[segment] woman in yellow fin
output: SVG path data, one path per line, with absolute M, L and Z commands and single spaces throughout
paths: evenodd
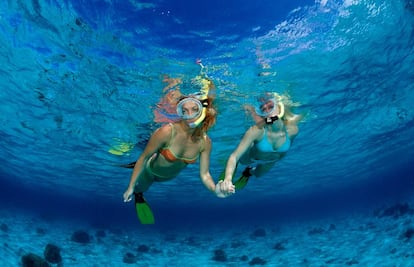
M 246 110 L 251 113 L 256 123 L 247 130 L 239 144 L 229 157 L 226 167 L 224 177 L 226 184 L 231 182 L 239 162 L 247 166 L 242 173 L 242 175 L 234 184 L 237 190 L 242 189 L 247 183 L 249 177 L 253 175 L 259 177 L 266 173 L 281 159 L 286 155 L 294 139 L 297 135 L 299 130 L 297 124 L 302 119 L 302 115 L 295 114 L 291 111 L 291 107 L 287 102 L 285 98 L 276 93 L 266 93 L 259 97 L 257 107 L 246 106 Z
M 199 175 L 204 186 L 219 197 L 225 197 L 235 192 L 234 185 L 225 185 L 221 180 L 217 185 L 213 180 L 209 171 L 211 147 L 212 147 L 211 141 L 206 132 L 214 125 L 216 118 L 216 111 L 213 106 L 213 99 L 208 93 L 214 86 L 210 79 L 204 78 L 201 81 L 202 88 L 200 93 L 181 97 L 176 106 L 176 111 L 181 120 L 166 124 L 157 129 L 150 138 L 143 152 L 133 166 L 133 170 L 127 190 L 123 193 L 123 198 L 125 202 L 130 202 L 135 195 L 135 202 L 139 218 L 141 223 L 148 224 L 154 223 L 154 219 L 151 211 L 145 201 L 142 194 L 149 189 L 154 182 L 163 182 L 171 180 L 175 177 L 189 164 L 193 164 L 200 158 Z

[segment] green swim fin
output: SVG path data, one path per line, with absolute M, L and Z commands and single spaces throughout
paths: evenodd
M 253 168 L 249 166 L 247 167 L 246 167 L 242 174 L 242 175 L 238 180 L 234 182 L 234 185 L 236 190 L 240 190 L 244 188 L 247 184 L 249 179 L 252 175 L 250 171 Z
M 152 211 L 148 204 L 145 200 L 142 193 L 134 193 L 135 199 L 135 205 L 138 218 L 140 220 L 141 224 L 154 224 L 155 220 L 154 221 L 154 216 Z
M 222 173 L 220 175 L 218 181 L 224 181 L 225 177 L 225 175 L 226 169 L 224 169 Z M 238 165 L 237 163 L 234 171 L 234 173 L 236 173 Z M 233 177 L 234 179 L 234 175 L 233 173 Z
M 225 177 L 225 169 L 220 175 L 218 181 L 224 181 Z

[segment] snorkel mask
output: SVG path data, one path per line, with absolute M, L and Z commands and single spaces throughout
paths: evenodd
M 189 120 L 197 118 L 194 122 L 188 123 L 190 128 L 195 128 L 201 124 L 205 120 L 208 104 L 208 94 L 210 87 L 211 81 L 207 79 L 200 76 L 197 76 L 195 79 L 196 82 L 202 86 L 200 92 L 192 94 L 178 102 L 176 110 L 178 115 L 185 120 Z M 193 102 L 196 106 L 195 110 L 190 114 L 185 114 L 184 104 L 188 103 Z
M 189 123 L 189 127 L 191 128 L 195 128 L 196 127 L 205 119 L 206 115 L 206 109 L 208 105 L 207 99 L 204 99 L 200 101 L 197 96 L 198 95 L 192 95 L 190 96 L 185 98 L 180 101 L 177 105 L 177 110 L 176 108 L 177 113 L 182 119 L 187 120 L 191 120 L 196 118 L 198 119 L 193 122 Z M 187 115 L 186 108 L 183 106 L 188 103 L 192 103 L 196 106 L 193 106 L 193 112 Z
M 201 72 L 204 67 L 201 63 L 201 60 L 197 60 L 196 64 L 199 64 L 201 68 L 200 75 L 197 75 L 192 81 L 193 84 L 201 87 L 199 92 L 194 93 L 183 99 L 178 102 L 176 110 L 177 114 L 184 120 L 191 120 L 197 118 L 194 122 L 188 123 L 190 128 L 195 128 L 201 124 L 204 120 L 206 116 L 208 104 L 208 96 L 210 88 L 212 84 L 211 80 L 207 78 L 206 74 Z M 185 110 L 184 105 L 189 102 L 193 102 L 196 106 L 191 114 L 185 114 Z
M 255 110 L 258 115 L 264 118 L 266 124 L 272 124 L 280 118 L 284 117 L 285 107 L 282 101 L 282 97 L 276 93 L 270 93 L 258 98 L 259 105 Z M 279 115 L 273 115 L 276 109 L 277 106 L 279 110 Z

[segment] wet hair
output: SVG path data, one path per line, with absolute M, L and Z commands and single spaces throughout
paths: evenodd
M 216 110 L 213 105 L 213 98 L 209 97 L 207 99 L 208 106 L 207 104 L 206 111 L 206 116 L 202 123 L 201 123 L 199 127 L 197 127 L 194 133 L 194 136 L 198 137 L 202 137 L 202 135 L 208 131 L 216 122 L 217 111 Z
M 206 114 L 205 118 L 200 124 L 200 125 L 196 127 L 194 132 L 192 136 L 195 140 L 201 139 L 207 132 L 216 122 L 216 120 L 217 112 L 214 106 L 215 87 L 214 84 L 210 78 L 204 78 L 210 81 L 210 82 L 208 86 L 208 94 L 207 98 L 203 101 L 207 101 Z M 177 103 L 183 99 L 188 97 L 190 96 L 181 96 Z
M 216 122 L 217 111 L 214 106 L 214 97 L 216 92 L 215 91 L 215 86 L 213 82 L 210 78 L 206 77 L 204 78 L 209 81 L 208 86 L 208 91 L 207 102 L 208 104 L 206 110 L 206 116 L 205 118 L 199 127 L 197 127 L 193 135 L 194 137 L 199 138 L 203 137 L 204 134 L 212 127 L 213 127 Z

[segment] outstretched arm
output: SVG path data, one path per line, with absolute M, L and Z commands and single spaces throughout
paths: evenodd
M 259 116 L 256 112 L 254 107 L 251 105 L 247 104 L 243 107 L 245 111 L 245 112 L 252 116 L 252 117 L 255 122 L 257 126 L 261 127 L 265 124 L 263 118 Z
M 212 144 L 210 138 L 206 137 L 205 140 L 205 147 L 200 156 L 200 176 L 201 180 L 207 189 L 208 189 L 212 192 L 215 192 L 218 197 L 226 197 L 234 193 L 235 189 L 232 184 L 228 185 L 220 182 L 216 185 L 209 171 L 210 157 Z
M 210 158 L 211 150 L 211 142 L 210 138 L 206 137 L 205 140 L 205 147 L 200 156 L 200 178 L 205 187 L 212 192 L 214 192 L 215 188 L 215 184 L 213 180 L 209 171 Z
M 164 125 L 164 126 L 156 130 L 152 135 L 148 143 L 147 144 L 145 149 L 136 162 L 132 173 L 130 179 L 129 185 L 127 189 L 123 194 L 124 202 L 131 201 L 132 197 L 136 183 L 143 169 L 144 164 L 148 159 L 150 157 L 162 146 L 168 141 L 171 131 L 171 127 L 168 125 Z
M 233 151 L 228 160 L 226 166 L 225 174 L 225 178 L 224 181 L 226 181 L 231 182 L 234 173 L 238 162 L 240 158 L 251 146 L 256 139 L 258 135 L 261 131 L 260 130 L 257 126 L 253 126 L 249 128 L 249 129 L 244 135 L 237 148 Z

